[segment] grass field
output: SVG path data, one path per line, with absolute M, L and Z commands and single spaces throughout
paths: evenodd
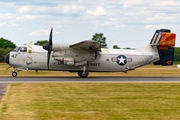
M 149 120 L 153 119 L 158 120 L 176 120 L 180 119 L 180 83 L 35 83 L 14 83 L 9 85 L 7 93 L 1 101 L 0 106 L 0 120 L 60 120 L 67 119 L 65 120 L 73 119 L 93 119 L 101 120 L 108 119 L 108 120 L 115 119 L 120 119 L 127 120 L 131 119 L 136 120 L 142 119 L 143 120 Z M 180 76 L 180 68 L 175 67 L 178 65 L 168 66 L 162 66 L 146 65 L 146 66 L 139 68 L 134 71 L 131 71 L 127 73 L 118 72 L 108 73 L 90 73 L 89 77 L 100 76 L 108 76 L 106 77 L 115 76 L 133 76 Z M 42 77 L 50 76 L 55 77 L 57 76 L 62 77 L 69 76 L 78 77 L 77 73 L 73 73 L 57 71 L 40 71 L 37 73 L 34 71 L 30 71 L 26 72 L 22 71 L 18 73 L 18 77 L 33 76 Z M 9 66 L 4 63 L 0 63 L 0 76 L 3 77 L 7 76 L 11 76 L 12 68 L 8 71 L 4 70 Z
M 106 119 L 110 120 L 113 119 L 120 119 L 127 120 L 131 119 L 136 120 L 152 120 L 150 119 L 159 120 L 180 120 L 180 83 L 108 83 L 110 84 L 102 83 L 44 83 L 38 84 L 12 83 L 9 87 L 6 95 L 1 102 L 0 107 L 0 120 L 46 120 L 81 119 L 103 120 Z
M 156 66 L 152 64 L 150 64 L 136 69 L 131 71 L 128 71 L 128 73 L 120 72 L 90 72 L 88 77 L 102 77 L 121 76 L 125 77 L 132 76 L 130 77 L 137 76 L 143 76 L 141 77 L 148 76 L 180 76 L 180 68 L 177 68 L 177 64 L 176 64 L 172 66 Z M 76 72 L 74 73 L 65 72 L 61 71 L 38 71 L 37 74 L 34 70 L 31 70 L 27 71 L 22 71 L 18 72 L 18 76 L 16 77 L 44 77 L 48 76 L 57 77 L 79 77 Z M 11 77 L 12 72 L 12 68 L 6 71 L 6 68 L 10 67 L 5 63 L 0 63 L 0 77 Z

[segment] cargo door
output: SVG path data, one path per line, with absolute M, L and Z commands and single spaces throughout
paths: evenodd
M 33 65 L 34 67 L 38 67 L 39 65 L 39 53 L 33 53 Z

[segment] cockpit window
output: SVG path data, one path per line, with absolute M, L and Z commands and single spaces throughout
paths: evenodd
M 21 47 L 20 52 L 27 52 L 27 48 L 25 47 Z
M 12 51 L 14 51 L 18 52 L 19 51 L 21 47 L 17 47 Z

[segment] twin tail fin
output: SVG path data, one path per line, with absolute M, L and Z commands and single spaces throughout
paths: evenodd
M 166 29 L 159 29 L 161 30 L 156 30 L 156 31 L 150 43 L 150 45 L 155 46 L 157 46 L 158 51 L 160 59 L 159 61 L 154 62 L 154 65 L 173 65 L 174 54 L 175 42 L 176 34 L 172 33 L 171 32 L 170 30 Z

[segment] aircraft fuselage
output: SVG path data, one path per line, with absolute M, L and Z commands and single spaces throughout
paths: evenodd
M 121 72 L 131 70 L 141 66 L 144 65 L 151 63 L 153 61 L 158 59 L 159 58 L 158 54 L 155 58 L 152 51 L 152 53 L 149 52 L 148 54 L 141 51 L 134 50 L 114 49 L 102 49 L 102 51 L 97 53 L 97 55 L 96 59 L 92 62 L 88 62 L 87 64 L 87 68 L 89 72 Z M 30 53 L 26 52 L 16 52 L 14 51 L 10 52 L 9 59 L 10 66 L 17 67 L 22 70 L 48 70 L 47 67 L 47 51 L 43 50 L 45 51 L 38 52 L 34 52 Z M 65 65 L 61 62 L 53 59 L 52 54 L 50 58 L 49 70 L 66 71 L 73 71 L 75 72 L 80 70 L 79 66 Z

